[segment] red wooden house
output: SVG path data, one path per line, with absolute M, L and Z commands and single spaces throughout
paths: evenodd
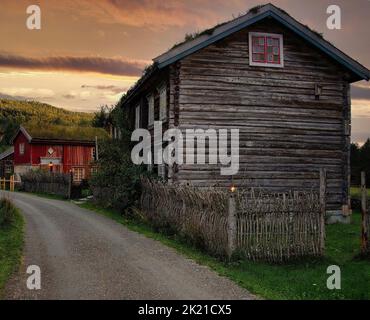
M 97 136 L 99 140 L 107 136 L 106 132 L 102 129 L 87 127 L 83 127 L 75 128 L 59 126 L 36 128 L 28 128 L 21 126 L 17 133 L 13 139 L 14 153 L 14 173 L 19 179 L 21 174 L 32 169 L 42 169 L 62 173 L 73 173 L 74 182 L 80 182 L 84 179 L 88 179 L 94 169 L 94 162 L 96 153 L 95 146 L 95 140 Z

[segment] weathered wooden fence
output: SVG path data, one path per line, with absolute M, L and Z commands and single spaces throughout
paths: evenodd
M 323 254 L 324 246 L 324 223 L 320 206 L 320 199 L 318 194 L 311 192 L 291 192 L 284 194 L 267 194 L 260 190 L 254 191 L 253 190 L 246 193 L 237 194 L 237 207 L 236 250 L 243 253 L 248 259 L 257 260 L 282 261 L 287 259 L 308 256 L 319 256 Z
M 21 176 L 21 180 L 24 191 L 34 193 L 43 193 L 57 195 L 67 198 L 71 198 L 72 186 L 72 177 L 70 174 L 54 173 L 45 172 L 39 171 L 32 171 L 32 170 L 22 175 Z
M 221 191 L 215 190 L 196 189 L 188 186 L 181 186 L 171 187 L 163 183 L 143 180 L 142 187 L 141 208 L 145 216 L 153 225 L 171 229 L 189 238 L 195 243 L 203 246 L 216 255 L 223 255 L 227 253 L 228 234 L 227 230 L 228 224 L 227 193 Z
M 324 239 L 325 187 L 321 199 L 319 192 L 290 192 L 283 194 L 273 194 L 254 189 L 232 192 L 214 189 L 201 189 L 188 186 L 169 185 L 158 182 L 143 180 L 143 190 L 141 200 L 141 208 L 144 215 L 152 224 L 160 227 L 171 228 L 176 232 L 191 239 L 193 243 L 201 245 L 211 253 L 220 256 L 230 256 L 236 253 L 253 260 L 267 260 L 273 262 L 277 262 L 305 256 L 322 256 L 324 249 Z

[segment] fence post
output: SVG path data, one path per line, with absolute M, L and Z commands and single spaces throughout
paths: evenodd
M 325 253 L 324 252 L 325 244 L 325 227 L 326 207 L 326 196 L 327 178 L 326 169 L 322 168 L 320 170 L 320 242 L 321 242 L 320 246 L 321 250 L 321 254 Z
M 362 229 L 361 246 L 361 250 L 363 254 L 366 254 L 368 249 L 368 240 L 367 219 L 367 196 L 366 179 L 366 175 L 364 171 L 362 171 L 361 174 L 361 202 L 362 222 Z
M 230 193 L 228 200 L 228 230 L 227 228 L 228 236 L 228 241 L 227 254 L 229 259 L 231 259 L 232 255 L 234 252 L 236 248 L 236 224 L 237 226 L 236 217 L 236 209 L 235 198 L 233 193 Z
M 68 199 L 71 199 L 72 193 L 72 189 L 73 177 L 73 173 L 71 170 L 69 174 L 68 189 Z

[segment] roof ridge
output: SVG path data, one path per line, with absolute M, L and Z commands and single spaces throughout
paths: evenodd
M 282 9 L 270 3 L 257 6 L 252 8 L 245 14 L 241 16 L 200 33 L 200 35 L 189 41 L 185 41 L 153 59 L 153 64 L 149 74 L 144 74 L 132 88 L 127 93 L 120 101 L 124 103 L 130 99 L 144 82 L 153 75 L 156 71 L 165 67 L 197 51 L 234 33 L 267 17 L 271 17 L 281 23 L 331 57 L 350 70 L 360 78 L 366 80 L 370 80 L 370 72 L 367 68 L 323 38 L 321 34 L 298 21 Z

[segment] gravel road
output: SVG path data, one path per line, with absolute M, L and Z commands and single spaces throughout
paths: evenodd
M 9 282 L 6 288 L 6 299 L 172 299 L 208 300 L 213 299 L 254 299 L 254 296 L 227 279 L 218 275 L 207 267 L 198 264 L 159 242 L 129 230 L 116 222 L 91 211 L 81 208 L 70 202 L 47 199 L 23 193 L 6 193 L 7 197 L 11 198 L 24 215 L 26 223 L 24 257 L 20 271 Z M 41 290 L 36 291 L 27 289 L 26 284 L 27 279 L 26 268 L 31 265 L 38 265 L 41 270 Z

